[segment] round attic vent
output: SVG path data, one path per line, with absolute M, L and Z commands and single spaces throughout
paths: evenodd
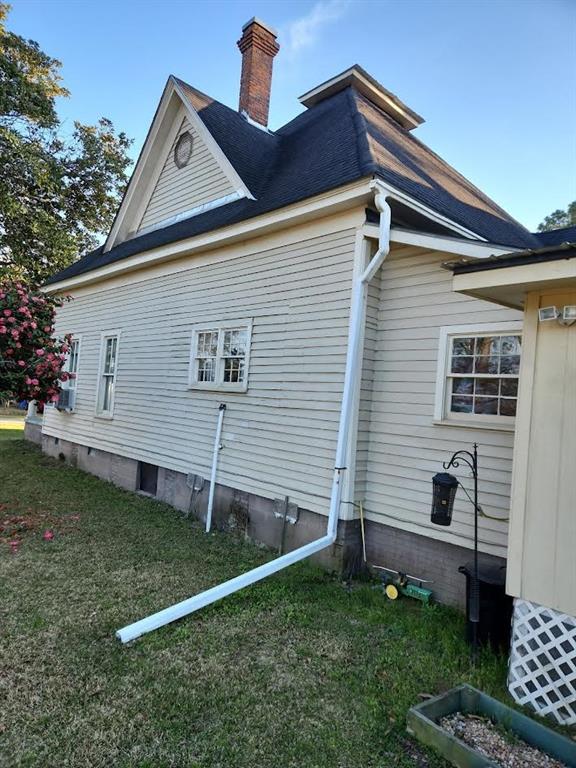
M 192 155 L 193 143 L 193 138 L 189 131 L 185 131 L 179 138 L 174 149 L 174 162 L 178 168 L 182 168 L 187 165 Z

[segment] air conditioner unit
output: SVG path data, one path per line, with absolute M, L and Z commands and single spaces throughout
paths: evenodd
M 64 388 L 60 392 L 56 406 L 59 411 L 71 412 L 74 408 L 75 396 L 75 390 L 66 388 Z

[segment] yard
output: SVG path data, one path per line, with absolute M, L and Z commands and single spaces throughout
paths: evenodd
M 0 439 L 0 579 L 0 766 L 85 767 L 189 767 L 256 768 L 301 766 L 353 768 L 445 766 L 405 736 L 405 711 L 425 693 L 434 694 L 465 680 L 505 698 L 505 660 L 485 654 L 477 671 L 470 668 L 461 615 L 442 607 L 428 607 L 406 600 L 389 603 L 372 584 L 347 586 L 309 564 L 302 564 L 125 647 L 114 636 L 115 629 L 264 561 L 270 554 L 223 533 L 209 535 L 164 504 L 133 495 L 46 457 L 20 439 L 22 432 L 1 430 Z M 42 538 L 47 529 L 55 532 L 52 541 Z

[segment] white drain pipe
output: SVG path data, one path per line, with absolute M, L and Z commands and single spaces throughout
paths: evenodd
M 213 454 L 213 458 L 210 483 L 209 496 L 207 509 L 206 524 L 205 531 L 210 532 L 212 516 L 215 488 L 217 467 L 219 454 L 221 447 L 221 436 L 223 423 L 224 413 L 226 409 L 226 405 L 222 403 L 219 407 L 219 412 Z
M 332 545 L 336 539 L 342 490 L 342 482 L 351 422 L 355 380 L 360 371 L 362 328 L 366 305 L 368 284 L 387 257 L 390 247 L 390 234 L 391 212 L 386 199 L 388 192 L 379 182 L 373 182 L 376 190 L 375 204 L 380 213 L 379 248 L 362 275 L 356 280 L 352 295 L 347 357 L 332 487 L 326 535 L 297 549 L 234 578 L 118 630 L 115 635 L 125 644 L 140 636 L 181 618 L 271 575 Z

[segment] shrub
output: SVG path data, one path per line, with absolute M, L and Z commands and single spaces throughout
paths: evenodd
M 63 371 L 69 350 L 71 334 L 60 339 L 54 338 L 54 320 L 56 308 L 62 305 L 66 299 L 46 296 L 18 282 L 4 281 L 0 283 L 0 400 L 35 400 L 42 405 L 58 399 L 61 383 L 74 376 Z

